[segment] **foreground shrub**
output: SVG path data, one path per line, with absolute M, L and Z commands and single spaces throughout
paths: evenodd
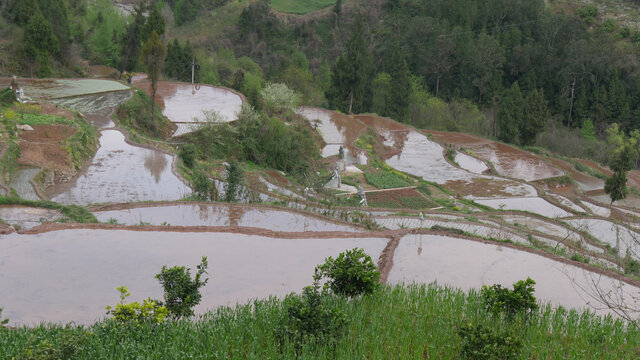
M 319 291 L 320 286 L 318 281 L 315 281 L 313 285 L 306 287 L 301 295 L 291 293 L 283 301 L 284 314 L 278 329 L 278 336 L 282 345 L 285 340 L 291 342 L 298 349 L 306 343 L 312 342 L 325 343 L 335 341 L 338 337 L 346 323 L 346 317 L 344 312 L 338 308 L 336 304 L 332 302 L 332 297 L 328 293 Z
M 130 296 L 131 294 L 125 285 L 116 288 L 120 293 L 120 302 L 113 309 L 110 305 L 106 307 L 107 315 L 111 315 L 117 322 L 137 325 L 152 324 L 162 323 L 169 314 L 168 309 L 160 304 L 156 300 L 146 299 L 141 305 L 139 302 L 125 303 L 126 298 Z
M 316 273 L 314 277 L 318 280 L 322 278 L 328 278 L 325 287 L 330 289 L 333 293 L 350 297 L 371 293 L 379 287 L 379 281 L 380 275 L 370 256 L 365 253 L 363 249 L 359 248 L 355 248 L 339 254 L 335 260 L 331 257 L 327 258 L 324 264 L 316 266 Z
M 165 265 L 160 272 L 155 276 L 164 288 L 164 303 L 160 303 L 165 306 L 174 319 L 179 319 L 183 317 L 188 317 L 194 315 L 193 308 L 200 303 L 202 296 L 199 289 L 207 284 L 208 279 L 202 279 L 203 274 L 207 274 L 206 270 L 208 266 L 207 257 L 203 256 L 201 262 L 197 267 L 197 271 L 194 279 L 191 279 L 190 269 L 183 266 L 176 266 L 169 268 Z
M 529 315 L 538 309 L 536 299 L 533 294 L 535 282 L 528 277 L 526 280 L 521 280 L 513 284 L 513 291 L 505 288 L 498 284 L 495 284 L 490 287 L 483 286 L 481 290 L 481 294 L 485 301 L 487 310 L 496 315 L 502 313 L 509 317 L 513 317 L 518 313 L 524 312 L 525 314 Z
M 85 343 L 89 340 L 90 334 L 81 328 L 69 328 L 64 329 L 56 335 L 54 341 L 44 339 L 30 338 L 28 345 L 21 351 L 20 360 L 61 360 L 76 359 L 77 354 L 80 353 Z
M 186 144 L 181 147 L 180 156 L 185 166 L 189 168 L 192 168 L 194 164 L 196 152 L 196 148 L 194 144 Z
M 462 339 L 463 344 L 460 355 L 462 359 L 476 360 L 495 359 L 509 360 L 512 359 L 518 359 L 523 346 L 522 341 L 506 331 L 496 332 L 480 324 L 473 326 L 467 325 L 463 326 L 459 329 L 458 334 Z

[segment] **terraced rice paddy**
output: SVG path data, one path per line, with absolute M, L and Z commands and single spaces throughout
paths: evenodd
M 118 303 L 117 286 L 126 285 L 133 293 L 131 301 L 162 297 L 162 287 L 153 277 L 165 265 L 186 265 L 194 269 L 203 255 L 208 257 L 210 281 L 203 291 L 203 302 L 197 308 L 198 313 L 218 305 L 233 304 L 270 295 L 281 296 L 293 291 L 299 291 L 311 282 L 315 265 L 322 262 L 324 258 L 354 247 L 360 247 L 377 260 L 388 239 L 371 238 L 297 239 L 270 238 L 254 235 L 216 233 L 139 232 L 119 230 L 65 230 L 36 235 L 11 235 L 3 237 L 0 248 L 0 288 L 12 290 L 0 293 L 0 302 L 5 308 L 3 315 L 20 324 L 36 324 L 42 321 L 66 322 L 72 319 L 79 324 L 87 324 L 103 317 L 105 313 L 104 306 Z
M 541 300 L 571 308 L 582 308 L 591 309 L 590 305 L 602 307 L 592 296 L 595 296 L 592 280 L 597 282 L 604 291 L 616 291 L 620 286 L 630 306 L 640 309 L 640 300 L 632 298 L 640 289 L 605 276 L 589 272 L 577 267 L 552 260 L 535 254 L 497 245 L 472 242 L 450 237 L 431 235 L 410 235 L 402 238 L 395 252 L 394 261 L 397 265 L 392 269 L 388 280 L 390 284 L 415 282 L 422 283 L 436 282 L 440 284 L 448 284 L 464 289 L 478 288 L 484 285 L 501 284 L 508 287 L 514 282 L 529 277 L 536 281 L 536 296 Z M 610 312 L 600 308 L 597 313 L 604 314 Z
M 331 222 L 323 218 L 310 215 L 305 215 L 295 212 L 264 207 L 252 207 L 243 205 L 221 204 L 182 204 L 178 205 L 138 207 L 116 210 L 99 211 L 93 212 L 100 221 L 107 222 L 111 219 L 116 220 L 118 224 L 134 225 L 142 223 L 153 225 L 186 226 L 217 226 L 250 227 L 280 231 L 294 232 L 317 231 L 343 231 L 358 232 L 363 230 L 358 227 Z

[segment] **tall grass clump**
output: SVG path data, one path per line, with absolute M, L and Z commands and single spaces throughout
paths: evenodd
M 261 358 L 284 359 L 317 358 L 345 359 L 378 358 L 416 359 L 457 359 L 470 356 L 463 354 L 464 344 L 460 329 L 481 328 L 494 335 L 489 338 L 505 344 L 520 343 L 519 358 L 536 359 L 635 359 L 640 348 L 640 330 L 610 316 L 600 317 L 588 311 L 581 312 L 543 305 L 529 317 L 522 313 L 510 318 L 488 315 L 485 300 L 476 290 L 465 291 L 436 285 L 404 285 L 384 286 L 372 295 L 350 299 L 343 297 L 328 297 L 323 300 L 326 306 L 344 314 L 344 326 L 332 342 L 305 342 L 298 346 L 292 341 L 279 341 L 276 326 L 284 316 L 285 308 L 282 300 L 273 297 L 231 307 L 220 307 L 195 319 L 164 322 L 156 325 L 124 326 L 114 321 L 104 320 L 88 327 L 66 329 L 59 325 L 42 324 L 32 328 L 4 329 L 0 327 L 0 348 L 7 359 L 20 359 L 24 349 L 43 343 L 59 346 L 61 336 L 70 331 L 88 334 L 81 340 L 75 359 L 139 359 L 162 358 L 227 359 Z M 506 333 L 513 338 L 508 341 L 494 336 Z

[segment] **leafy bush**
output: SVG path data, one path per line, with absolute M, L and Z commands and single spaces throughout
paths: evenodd
M 226 179 L 224 199 L 227 202 L 233 202 L 237 201 L 237 196 L 239 191 L 239 187 L 243 177 L 243 172 L 237 160 L 231 159 L 227 168 L 227 177 Z
M 495 284 L 490 287 L 484 285 L 481 290 L 481 294 L 485 301 L 487 310 L 495 315 L 503 313 L 508 317 L 512 317 L 519 313 L 523 313 L 529 315 L 538 309 L 535 296 L 533 297 L 535 281 L 529 278 L 525 280 L 521 280 L 513 284 L 513 291 L 505 288 L 498 284 Z
M 593 23 L 595 17 L 598 15 L 599 11 L 598 7 L 594 5 L 589 5 L 584 7 L 580 8 L 576 11 L 577 15 L 584 19 L 587 24 L 589 24 Z
M 191 179 L 191 184 L 194 195 L 196 199 L 201 200 L 217 200 L 217 190 L 215 186 L 204 171 L 197 167 L 193 171 Z
M 285 85 L 280 83 L 269 83 L 260 92 L 264 105 L 264 109 L 272 113 L 279 113 L 289 111 L 293 111 L 300 104 L 300 96 L 296 92 Z
M 3 106 L 12 104 L 15 100 L 15 98 L 13 94 L 13 90 L 9 89 L 10 88 L 6 88 L 1 90 L 0 91 L 0 106 Z
M 194 164 L 196 152 L 196 148 L 194 144 L 186 144 L 181 147 L 181 149 L 180 156 L 185 166 L 189 168 L 192 168 Z
M 124 324 L 134 324 L 140 326 L 147 324 L 157 324 L 163 322 L 165 318 L 169 315 L 168 309 L 160 304 L 156 301 L 149 299 L 144 300 L 141 305 L 139 302 L 125 303 L 126 298 L 130 296 L 131 294 L 125 285 L 116 288 L 120 293 L 120 301 L 114 308 L 110 306 L 106 306 L 107 314 L 113 316 L 113 319 Z
M 291 342 L 298 348 L 309 342 L 318 342 L 325 343 L 337 339 L 346 322 L 346 316 L 336 305 L 331 303 L 331 297 L 327 294 L 318 290 L 320 286 L 318 281 L 314 281 L 314 285 L 306 287 L 301 295 L 295 294 L 290 294 L 284 299 L 283 304 L 284 314 L 278 327 L 277 333 L 281 344 L 285 339 Z
M 124 125 L 148 135 L 156 137 L 164 137 L 169 135 L 172 131 L 172 124 L 162 116 L 162 112 L 158 105 L 154 103 L 153 105 L 156 109 L 153 116 L 151 110 L 151 105 L 152 99 L 142 91 L 137 90 L 132 98 L 119 106 L 116 112 L 119 121 Z
M 501 359 L 505 360 L 514 359 L 518 359 L 523 346 L 522 341 L 508 332 L 495 332 L 484 326 L 480 324 L 473 326 L 467 325 L 463 326 L 459 329 L 458 334 L 462 339 L 463 344 L 460 355 L 462 359 L 476 360 L 495 359 Z
M 88 341 L 89 333 L 82 330 L 82 328 L 66 328 L 56 335 L 55 341 L 30 339 L 29 343 L 21 353 L 20 360 L 60 360 L 75 359 L 77 354 L 82 350 L 84 344 Z
M 379 281 L 380 275 L 370 256 L 365 253 L 363 249 L 359 248 L 355 248 L 339 254 L 335 260 L 331 257 L 326 259 L 324 264 L 318 265 L 314 277 L 317 281 L 322 278 L 329 278 L 324 288 L 329 288 L 333 293 L 350 297 L 373 293 L 380 286 Z
M 168 310 L 174 319 L 179 319 L 183 317 L 188 317 L 194 315 L 193 308 L 200 303 L 201 297 L 200 288 L 206 285 L 208 279 L 202 279 L 202 275 L 207 274 L 206 270 L 208 266 L 207 258 L 203 256 L 201 262 L 197 267 L 197 271 L 194 279 L 191 279 L 190 269 L 183 266 L 176 266 L 169 268 L 165 265 L 160 272 L 155 276 L 164 288 L 164 303 L 162 303 Z

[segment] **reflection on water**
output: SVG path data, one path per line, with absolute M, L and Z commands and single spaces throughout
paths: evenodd
M 147 170 L 152 174 L 154 178 L 156 183 L 159 183 L 162 174 L 166 168 L 168 163 L 167 155 L 157 151 L 146 153 L 144 160 L 144 165 Z
M 85 204 L 101 202 L 126 202 L 148 200 L 175 200 L 187 195 L 191 191 L 184 183 L 172 173 L 170 164 L 172 157 L 154 150 L 133 146 L 126 143 L 123 134 L 115 130 L 104 130 L 100 139 L 100 147 L 96 153 L 90 165 L 84 168 L 72 182 L 56 185 L 49 189 L 48 193 L 54 201 L 69 204 Z
M 436 281 L 441 285 L 446 284 L 464 289 L 479 288 L 483 285 L 499 284 L 510 287 L 514 282 L 530 277 L 536 282 L 535 295 L 539 300 L 571 308 L 589 308 L 588 302 L 593 300 L 588 293 L 578 288 L 591 289 L 591 279 L 599 281 L 602 290 L 615 290 L 621 285 L 627 300 L 636 309 L 640 308 L 640 299 L 633 299 L 631 295 L 637 294 L 640 289 L 588 271 L 534 254 L 498 246 L 449 237 L 432 235 L 423 235 L 423 251 L 421 255 L 416 255 L 416 234 L 402 238 L 395 252 L 394 265 L 389 275 L 389 283 L 409 282 L 426 283 Z M 599 310 L 600 315 L 608 311 Z
M 118 303 L 117 286 L 126 285 L 133 294 L 129 301 L 140 301 L 147 298 L 162 298 L 162 289 L 154 276 L 164 266 L 183 265 L 194 269 L 202 256 L 208 256 L 210 281 L 203 289 L 202 303 L 195 310 L 200 313 L 219 305 L 229 305 L 271 295 L 282 296 L 292 291 L 300 291 L 312 281 L 314 267 L 326 258 L 355 247 L 361 247 L 373 258 L 377 260 L 388 239 L 279 239 L 228 233 L 135 232 L 120 230 L 65 230 L 36 235 L 7 235 L 0 242 L 0 296 L 0 303 L 4 307 L 3 316 L 18 324 L 36 324 L 41 321 L 90 323 L 105 316 L 104 306 Z
M 241 205 L 225 204 L 185 204 L 179 205 L 143 207 L 121 210 L 99 211 L 94 213 L 99 221 L 106 222 L 110 219 L 115 219 L 122 224 L 134 225 L 142 222 L 160 226 L 164 223 L 181 226 L 234 226 L 255 227 L 277 231 L 295 232 L 312 231 L 348 231 L 352 232 L 363 231 L 359 228 L 336 223 L 317 217 L 283 210 L 279 210 L 263 207 L 253 207 Z

